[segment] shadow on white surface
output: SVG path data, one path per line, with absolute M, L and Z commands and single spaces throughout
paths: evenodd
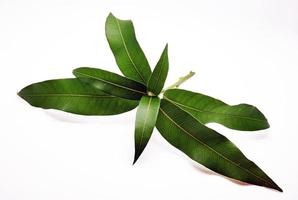
M 264 140 L 270 138 L 271 134 L 270 133 L 270 128 L 268 129 L 256 131 L 242 131 L 230 129 L 220 124 L 214 123 L 209 123 L 205 125 L 221 134 L 225 135 L 228 139 L 231 135 L 232 137 L 236 136 L 240 136 L 244 138 L 242 139 L 260 140 Z
M 49 117 L 54 120 L 68 123 L 81 124 L 101 124 L 99 123 L 106 124 L 115 124 L 116 121 L 118 125 L 120 124 L 124 124 L 131 123 L 133 127 L 133 119 L 130 115 L 125 113 L 116 115 L 100 116 L 87 116 L 69 113 L 63 112 L 63 111 L 48 109 L 50 110 L 44 110 L 44 113 Z
M 212 175 L 216 176 L 221 177 L 234 183 L 238 185 L 245 186 L 249 186 L 253 184 L 251 184 L 240 181 L 230 178 L 227 177 L 217 173 L 207 168 L 202 165 L 200 165 L 194 162 L 191 162 L 192 167 L 197 171 L 207 175 Z
M 252 184 L 247 183 L 234 179 L 224 176 L 213 171 L 207 168 L 202 165 L 198 164 L 193 161 L 190 162 L 193 168 L 197 171 L 201 173 L 205 174 L 209 176 L 210 175 L 217 176 L 225 179 L 229 181 L 242 187 L 243 186 L 260 187 L 266 190 L 274 191 L 275 192 L 279 193 L 278 191 L 273 189 L 261 186 L 257 186 Z

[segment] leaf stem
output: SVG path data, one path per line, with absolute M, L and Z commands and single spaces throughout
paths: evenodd
M 166 90 L 171 89 L 177 88 L 183 83 L 189 79 L 196 74 L 195 73 L 195 72 L 190 71 L 187 75 L 184 76 L 179 78 L 179 80 L 174 83 L 166 88 L 162 90 L 161 94 L 162 92 L 163 94 Z

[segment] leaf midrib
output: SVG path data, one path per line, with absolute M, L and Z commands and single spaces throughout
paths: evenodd
M 157 80 L 153 83 L 153 88 L 151 89 L 154 89 L 154 91 L 157 85 L 160 81 L 160 76 L 162 72 L 164 67 L 161 67 L 159 71 L 158 72 Z M 165 57 L 164 59 L 165 55 L 163 55 L 162 58 L 161 66 L 163 66 L 163 65 L 165 61 Z M 152 74 L 153 76 L 153 73 Z
M 239 168 L 254 176 L 258 179 L 270 185 L 274 188 L 276 186 L 269 182 L 265 179 L 255 174 L 249 170 L 240 166 L 240 164 L 238 164 L 226 157 L 220 153 L 218 152 L 207 144 L 202 141 L 194 136 L 178 124 L 168 115 L 167 114 L 162 108 L 160 108 L 161 112 L 176 126 L 188 135 L 210 150 L 212 151 L 227 161 Z
M 136 65 L 132 59 L 127 47 L 126 43 L 123 36 L 121 28 L 119 22 L 117 18 L 115 18 L 118 29 L 120 34 L 121 40 L 125 49 L 125 51 L 130 61 L 133 65 L 134 68 L 140 77 L 144 82 L 145 84 L 146 82 L 144 78 L 138 69 Z
M 126 87 L 122 85 L 117 84 L 106 80 L 102 79 L 99 78 L 94 76 L 82 73 L 77 71 L 76 73 L 87 77 L 90 78 L 94 79 L 110 84 L 115 86 L 118 87 L 129 90 L 135 92 L 139 93 L 143 95 L 147 93 L 145 93 L 128 87 Z
M 65 93 L 49 93 L 47 94 L 21 94 L 21 96 L 28 97 L 79 97 L 96 98 L 116 98 L 115 96 L 105 95 L 95 95 L 89 94 L 91 95 L 85 94 L 81 94 Z
M 180 107 L 184 107 L 195 111 L 202 112 L 206 112 L 206 113 L 222 115 L 231 117 L 236 118 L 248 119 L 248 120 L 260 122 L 265 122 L 268 120 L 264 119 L 265 120 L 259 119 L 248 117 L 243 116 L 239 115 L 223 113 L 211 111 L 205 110 L 200 109 L 185 105 L 182 104 L 170 99 L 164 95 L 164 98 L 169 101 L 175 104 Z
M 141 137 L 138 150 L 139 151 L 142 144 L 142 141 L 144 136 L 145 126 L 147 122 L 149 112 L 150 106 L 152 99 L 152 97 L 149 98 L 148 106 L 146 110 L 146 112 L 145 119 L 143 124 Z

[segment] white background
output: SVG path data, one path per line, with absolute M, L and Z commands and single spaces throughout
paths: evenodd
M 298 2 L 294 0 L 224 0 L 193 1 L 157 0 L 144 1 L 136 0 L 96 0 L 92 1 L 64 0 L 43 1 L 39 0 L 0 0 L 0 86 L 1 90 L 0 159 L 0 200 L 10 200 L 97 199 L 189 199 L 298 199 L 298 148 L 297 97 L 298 37 Z M 135 110 L 121 115 L 108 117 L 86 117 L 69 114 L 58 111 L 47 111 L 31 107 L 15 94 L 28 84 L 49 79 L 72 77 L 71 70 L 81 66 L 98 67 L 120 73 L 105 38 L 104 25 L 106 17 L 110 11 L 120 18 L 133 20 L 138 39 L 145 52 L 152 67 L 154 67 L 165 44 L 169 43 L 170 68 L 167 85 L 192 70 L 197 74 L 181 87 L 207 94 L 221 99 L 231 104 L 248 103 L 255 105 L 266 115 L 271 125 L 270 129 L 256 132 L 243 132 L 233 131 L 218 125 L 209 125 L 232 140 L 249 158 L 255 162 L 283 189 L 284 193 L 256 186 L 240 184 L 216 174 L 193 162 L 182 153 L 171 146 L 155 130 L 152 138 L 136 165 L 132 166 L 134 147 L 133 135 L 134 131 Z

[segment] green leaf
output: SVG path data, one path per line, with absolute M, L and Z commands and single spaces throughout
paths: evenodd
M 158 130 L 167 141 L 190 157 L 192 159 L 212 170 L 225 176 L 245 182 L 266 187 L 275 189 L 279 191 L 283 190 L 276 184 L 254 163 L 246 158 L 244 154 L 229 140 L 215 131 L 203 125 L 189 114 L 174 104 L 168 101 L 163 99 L 160 106 L 160 110 L 156 124 Z
M 242 104 L 231 106 L 221 101 L 205 95 L 199 93 L 195 93 L 190 91 L 178 89 L 167 90 L 164 94 L 164 98 L 173 103 L 177 105 L 191 114 L 199 121 L 204 124 L 208 123 L 213 122 L 219 123 L 229 128 L 237 130 L 250 131 L 260 130 L 264 129 L 269 128 L 269 124 L 267 120 L 263 114 L 255 107 L 251 105 L 246 104 Z
M 157 95 L 160 93 L 164 85 L 165 81 L 167 77 L 169 64 L 168 59 L 168 45 L 166 45 L 158 62 L 149 80 L 148 85 L 148 90 L 152 92 Z
M 133 109 L 138 105 L 138 101 L 128 100 L 112 96 L 94 88 L 91 86 L 79 80 L 80 79 L 64 79 L 50 80 L 42 82 L 32 84 L 22 89 L 18 94 L 21 97 L 33 106 L 42 108 L 47 109 L 55 109 L 77 114 L 84 115 L 113 115 L 123 113 Z
M 136 100 L 140 99 L 143 95 L 146 95 L 146 87 L 143 85 L 137 82 L 111 72 L 95 68 L 82 67 L 74 70 L 73 73 L 76 77 L 80 78 L 82 81 L 86 81 L 94 87 L 114 96 L 116 96 L 128 99 Z
M 151 74 L 151 70 L 148 62 L 145 55 L 140 46 L 136 38 L 133 24 L 131 20 L 123 20 L 117 19 L 111 12 L 107 18 L 105 26 L 106 36 L 111 49 L 113 53 L 117 63 L 122 73 L 127 77 L 134 80 L 147 85 L 147 83 Z
M 139 106 L 137 110 L 135 125 L 135 155 L 133 164 L 134 163 L 135 163 L 143 151 L 147 144 L 150 138 L 154 128 L 159 110 L 160 103 L 160 99 L 157 97 L 142 96 Z

